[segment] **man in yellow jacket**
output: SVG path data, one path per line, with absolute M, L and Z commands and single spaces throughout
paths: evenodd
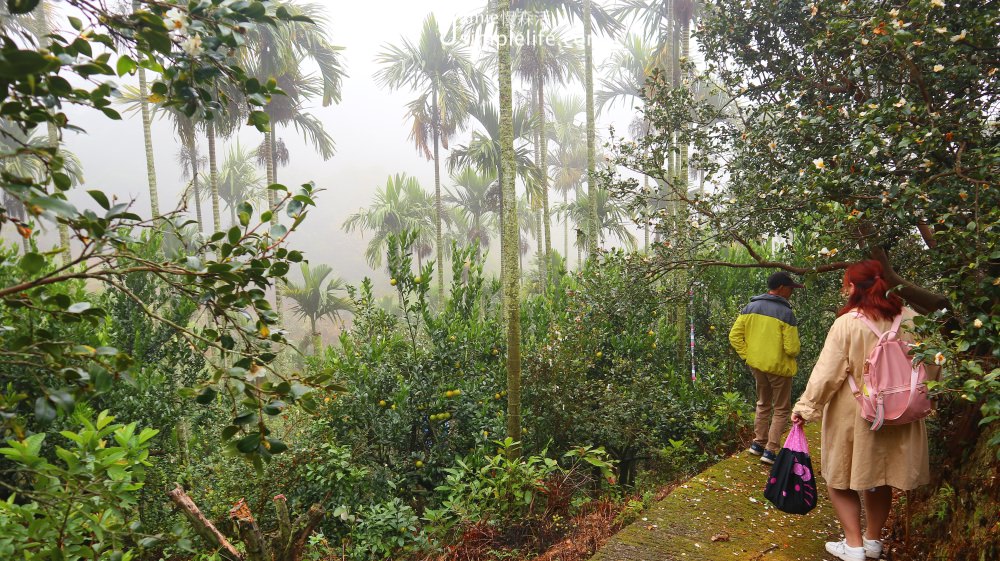
M 747 364 L 755 377 L 757 394 L 756 411 L 754 427 L 755 438 L 747 452 L 761 456 L 761 462 L 773 464 L 780 446 L 779 441 L 787 425 L 791 408 L 790 398 L 793 378 L 797 369 L 796 358 L 801 350 L 796 319 L 788 300 L 795 288 L 805 288 L 785 272 L 775 272 L 767 280 L 768 292 L 751 298 L 749 304 L 743 308 L 729 334 L 731 346 Z

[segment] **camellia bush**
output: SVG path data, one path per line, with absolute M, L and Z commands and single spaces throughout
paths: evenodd
M 274 419 L 291 405 L 314 406 L 316 390 L 339 390 L 328 373 L 306 374 L 275 366 L 285 342 L 280 319 L 267 294 L 304 255 L 288 248 L 289 237 L 307 216 L 317 189 L 310 183 L 293 190 L 277 183 L 268 187 L 274 203 L 259 211 L 246 202 L 236 208 L 236 222 L 225 230 L 200 234 L 178 213 L 140 217 L 132 205 L 96 188 L 85 192 L 86 205 L 69 202 L 76 172 L 58 140 L 66 130 L 80 131 L 71 116 L 90 110 L 113 121 L 122 118 L 112 106 L 119 80 L 143 70 L 152 75 L 148 99 L 195 122 L 215 123 L 233 109 L 260 132 L 270 131 L 267 105 L 282 94 L 275 81 L 254 79 L 240 63 L 252 31 L 310 21 L 278 2 L 231 0 L 207 2 L 137 1 L 128 12 L 112 11 L 103 3 L 67 0 L 65 20 L 48 24 L 48 33 L 37 36 L 28 31 L 44 10 L 38 0 L 9 0 L 1 14 L 0 83 L 4 95 L 3 126 L 2 160 L 23 163 L 0 170 L 0 228 L 11 224 L 25 241 L 23 253 L 0 250 L 0 437 L 8 442 L 0 463 L 1 535 L 16 536 L 15 547 L 34 542 L 55 549 L 38 558 L 121 559 L 148 545 L 134 516 L 143 468 L 151 464 L 144 451 L 154 434 L 133 425 L 110 425 L 119 405 L 126 415 L 153 422 L 176 420 L 199 403 L 225 410 L 216 444 L 259 468 L 288 447 L 271 432 Z M 46 252 L 38 248 L 38 230 L 49 223 L 66 234 L 58 249 Z M 153 409 L 149 393 L 122 389 L 135 383 L 146 390 L 156 387 L 184 400 L 164 399 Z M 54 509 L 74 515 L 59 524 L 21 524 Z M 18 140 L 45 129 L 53 141 L 44 145 Z M 187 450 L 184 422 L 177 422 L 175 435 L 182 458 Z M 87 408 L 102 401 L 111 411 L 94 421 Z M 59 430 L 77 448 L 50 444 Z M 84 423 L 85 433 L 73 433 L 74 424 Z M 192 366 L 180 374 L 167 366 Z
M 1000 453 L 997 316 L 1000 311 L 1000 193 L 995 182 L 1000 168 L 1000 146 L 996 112 L 1000 96 L 997 6 L 927 0 L 880 2 L 819 0 L 811 2 L 726 0 L 706 3 L 695 34 L 705 55 L 702 69 L 688 64 L 678 85 L 659 72 L 648 83 L 644 116 L 651 133 L 637 142 L 615 141 L 613 163 L 656 178 L 656 189 L 645 189 L 633 178 L 607 176 L 617 194 L 644 210 L 671 246 L 658 248 L 651 270 L 681 274 L 693 267 L 778 267 L 807 277 L 840 277 L 849 263 L 870 258 L 882 262 L 890 285 L 925 318 L 919 320 L 920 359 L 945 365 L 947 376 L 935 388 L 944 414 L 932 440 L 950 458 L 989 447 L 992 464 L 969 474 L 994 471 Z M 665 161 L 680 162 L 703 172 L 711 190 L 690 189 L 684 173 L 669 175 Z M 791 240 L 796 250 L 783 259 L 772 259 L 758 251 L 759 244 L 770 239 Z M 739 245 L 751 255 L 751 264 L 725 258 L 725 249 Z M 967 504 L 987 504 L 971 482 L 962 499 Z M 941 459 L 947 473 L 963 469 L 964 462 Z M 977 532 L 955 528 L 948 533 L 976 539 Z M 953 551 L 979 551 L 972 542 Z

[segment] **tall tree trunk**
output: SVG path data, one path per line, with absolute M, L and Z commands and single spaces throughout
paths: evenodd
M 220 202 L 218 186 L 218 177 L 216 153 L 216 139 L 214 122 L 208 120 L 207 127 L 207 132 L 209 155 L 210 185 L 212 202 L 213 224 L 216 231 L 222 230 L 220 211 Z
M 643 218 L 644 242 L 644 253 L 649 253 L 649 239 L 650 235 L 649 228 L 649 217 L 645 216 Z M 649 183 L 649 176 L 644 174 L 644 193 L 648 193 Z
M 568 234 L 569 214 L 568 212 L 563 216 L 564 228 L 564 250 L 563 259 L 564 257 L 567 271 L 569 268 L 569 259 L 570 255 L 568 251 L 569 242 L 568 241 Z M 564 208 L 568 208 L 568 190 L 563 192 L 564 198 Z
M 540 145 L 541 159 L 540 157 L 542 206 L 544 234 L 544 262 L 543 277 L 546 283 L 550 282 L 549 269 L 552 263 L 551 220 L 549 204 L 548 171 L 548 147 L 544 95 L 544 79 L 540 77 L 538 81 L 539 117 L 541 133 Z
M 482 230 L 482 215 L 478 213 L 474 215 L 474 226 L 476 234 L 475 245 L 475 251 L 474 255 L 477 263 L 481 260 L 484 234 Z
M 500 111 L 500 145 L 503 170 L 502 197 L 503 228 L 501 244 L 502 260 L 505 264 L 503 275 L 504 311 L 507 333 L 506 371 L 507 375 L 507 436 L 518 443 L 521 439 L 521 373 L 519 289 L 520 274 L 518 269 L 519 231 L 514 179 L 516 174 L 514 148 L 509 16 L 510 0 L 499 0 L 497 10 L 497 27 L 499 42 L 498 54 Z M 519 456 L 521 447 L 517 447 L 511 454 Z
M 596 188 L 594 184 L 594 179 L 596 164 L 596 129 L 594 109 L 593 61 L 592 42 L 592 0 L 584 0 L 584 31 L 585 65 L 587 144 L 588 159 L 587 176 L 588 192 L 591 204 L 590 223 L 588 227 L 588 254 L 590 258 L 596 256 L 598 248 L 598 225 Z
M 274 191 L 271 190 L 271 186 L 278 182 L 274 174 L 275 170 L 274 159 L 274 129 L 272 128 L 264 133 L 264 172 L 267 179 L 267 208 L 274 214 L 278 214 L 274 211 L 275 201 Z M 272 122 L 271 127 L 275 126 Z M 270 219 L 273 223 L 274 218 Z
M 65 224 L 59 221 L 58 228 L 60 243 L 60 252 L 63 265 L 67 265 L 72 260 L 69 227 Z M 60 145 L 57 127 L 53 123 L 49 122 L 47 131 L 48 135 L 48 144 L 51 149 L 58 150 Z
M 433 133 L 433 146 L 435 193 L 435 221 L 437 285 L 439 298 L 443 303 L 444 295 L 443 262 L 443 249 L 442 218 L 443 214 L 440 175 L 439 147 L 440 135 L 440 116 L 438 112 L 437 89 L 436 84 L 432 89 L 432 105 L 433 119 L 432 123 Z
M 148 99 L 149 95 L 148 86 L 145 70 L 141 66 L 138 70 L 140 105 L 146 161 L 147 175 L 151 212 L 153 217 L 160 217 L 160 212 L 155 164 L 151 134 L 151 116 Z M 137 0 L 133 0 L 132 5 L 134 12 L 141 6 Z
M 272 183 L 279 183 L 278 175 L 277 148 L 274 129 L 272 128 L 270 135 L 269 152 L 268 156 L 271 162 L 271 179 Z M 279 214 L 277 208 L 279 193 L 271 191 L 272 201 L 271 205 L 272 213 L 270 223 L 274 225 L 279 223 Z
M 147 179 L 151 209 L 152 217 L 158 217 L 161 215 L 158 199 L 158 191 L 153 146 L 151 136 L 151 114 L 148 101 L 148 87 L 145 73 L 145 69 L 139 68 L 138 72 L 139 80 L 141 115 L 143 123 L 143 132 L 147 173 Z
M 689 210 L 682 199 L 688 196 L 688 156 L 689 146 L 687 141 L 682 138 L 683 132 L 679 129 L 676 133 L 677 150 L 674 181 L 676 190 L 683 196 L 678 198 L 675 208 L 676 213 L 675 220 L 677 235 L 676 245 L 683 251 L 687 251 L 690 237 Z M 674 50 L 675 54 L 674 75 L 674 88 L 686 88 L 686 72 L 684 68 L 689 54 L 690 12 L 687 0 L 674 0 L 676 8 L 674 12 Z M 676 326 L 678 334 L 688 332 L 689 299 L 684 299 L 677 305 Z M 682 270 L 677 270 L 678 288 L 686 293 L 690 291 L 687 274 Z M 690 344 L 681 337 L 680 356 L 684 356 Z
M 314 355 L 319 356 L 320 350 L 322 343 L 321 336 L 317 329 L 317 323 L 316 319 L 311 317 L 310 320 L 312 340 L 313 350 Z
M 541 192 L 536 192 L 536 196 L 531 201 L 532 208 L 536 242 L 536 255 L 538 263 L 538 271 L 542 284 L 547 283 L 547 270 L 544 253 L 544 245 L 541 214 L 542 210 L 542 205 L 540 199 Z M 536 128 L 534 135 L 534 161 L 537 166 L 540 161 L 542 132 Z M 537 117 L 539 106 L 535 107 Z M 537 89 L 537 79 L 535 85 Z M 541 187 L 539 184 L 539 191 Z
M 534 215 L 536 234 L 536 254 L 538 255 L 540 279 L 543 285 L 548 282 L 547 279 L 547 268 L 545 263 L 544 242 L 542 233 L 543 211 L 540 204 L 538 204 L 539 209 Z
M 198 156 L 197 145 L 194 132 L 195 128 L 193 121 L 186 135 L 185 143 L 186 142 L 190 160 L 190 169 L 192 181 L 193 196 L 195 201 L 196 217 L 199 232 L 204 232 L 203 225 L 201 203 L 201 197 L 198 173 Z

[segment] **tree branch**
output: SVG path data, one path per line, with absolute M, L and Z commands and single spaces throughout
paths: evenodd
M 223 557 L 229 561 L 244 561 L 242 556 L 235 548 L 200 510 L 193 500 L 189 497 L 181 486 L 177 485 L 174 489 L 168 492 L 168 496 L 181 510 L 198 535 L 202 537 L 210 546 L 219 550 Z

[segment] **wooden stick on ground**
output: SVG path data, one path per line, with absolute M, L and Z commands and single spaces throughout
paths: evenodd
M 212 547 L 219 549 L 223 557 L 229 561 L 243 561 L 242 557 L 238 551 L 201 511 L 180 485 L 168 492 L 168 496 L 180 509 L 197 533 L 201 537 Z

